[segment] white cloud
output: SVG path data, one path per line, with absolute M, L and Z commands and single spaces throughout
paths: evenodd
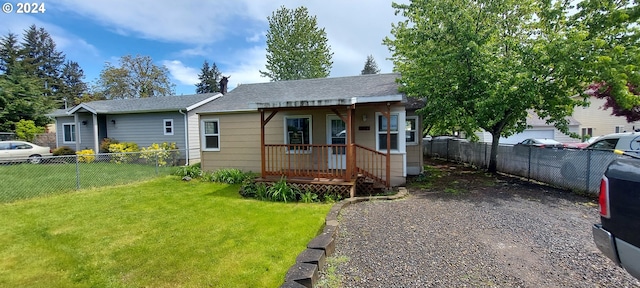
M 260 76 L 259 70 L 264 70 L 266 63 L 265 46 L 255 46 L 248 49 L 238 51 L 228 59 L 233 59 L 235 60 L 221 62 L 221 64 L 228 68 L 222 73 L 226 76 L 232 76 L 229 80 L 229 88 L 235 88 L 240 84 L 244 84 L 268 82 L 270 79 Z
M 176 80 L 181 84 L 188 85 L 194 85 L 199 82 L 198 75 L 199 72 L 198 69 L 186 66 L 179 60 L 165 60 L 161 62 L 169 71 L 172 77 Z

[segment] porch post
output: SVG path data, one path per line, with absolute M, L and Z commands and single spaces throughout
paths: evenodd
M 354 110 L 350 105 L 347 110 L 346 133 L 346 148 L 345 146 L 346 152 L 346 174 L 344 178 L 345 181 L 350 181 L 353 175 L 353 170 L 354 166 L 352 161 L 354 156 L 352 149 L 353 139 L 353 129 L 352 125 L 353 121 L 353 115 Z
M 390 138 L 391 134 L 391 124 L 390 103 L 387 103 L 386 119 L 387 121 L 387 134 L 386 138 L 387 142 L 386 146 L 387 150 L 386 157 L 386 177 L 387 187 L 390 187 L 390 164 L 391 166 L 390 159 L 390 148 L 391 142 Z
M 100 146 L 98 131 L 97 114 L 92 114 L 93 129 L 94 139 L 94 153 L 97 154 L 99 153 L 99 144 Z
M 261 132 L 261 137 L 260 135 L 261 143 L 261 176 L 262 178 L 266 178 L 265 152 L 265 127 L 264 110 L 260 108 L 260 116 L 261 122 L 260 120 Z

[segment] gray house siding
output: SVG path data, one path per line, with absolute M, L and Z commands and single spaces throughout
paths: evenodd
M 107 137 L 114 139 L 120 142 L 134 142 L 138 144 L 139 148 L 147 147 L 154 143 L 175 142 L 179 149 L 183 149 L 186 147 L 185 142 L 184 115 L 177 112 L 169 112 L 165 113 L 155 113 L 108 115 L 106 116 L 107 130 Z M 173 119 L 173 135 L 164 135 L 164 119 Z M 115 119 L 115 124 L 111 121 Z
M 64 124 L 73 124 L 74 122 L 74 117 L 72 116 L 70 117 L 57 117 L 56 120 L 56 145 L 57 147 L 66 146 L 70 147 L 74 149 L 75 149 L 75 143 L 65 143 L 64 140 Z

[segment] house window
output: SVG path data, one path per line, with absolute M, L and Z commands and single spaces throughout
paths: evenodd
M 626 132 L 625 130 L 625 126 L 621 125 L 617 125 L 616 127 L 615 125 L 615 132 L 613 133 L 621 133 Z
M 377 134 L 378 150 L 387 150 L 387 118 L 383 115 L 377 115 Z M 399 145 L 398 128 L 398 114 L 390 114 L 390 150 L 398 150 Z
M 67 124 L 63 124 L 63 143 L 75 143 L 76 141 L 76 125 L 71 123 L 65 123 Z
M 163 121 L 164 131 L 164 135 L 174 135 L 173 119 L 164 119 Z
M 417 145 L 418 143 L 418 138 L 417 134 L 418 130 L 418 117 L 416 116 L 410 116 L 406 117 L 406 144 Z
M 203 139 L 203 143 L 202 145 L 206 151 L 220 151 L 220 137 L 219 124 L 219 120 L 215 119 L 215 120 L 202 120 Z
M 581 136 L 582 140 L 585 141 L 589 139 L 589 138 L 593 136 L 593 128 L 582 128 L 581 133 L 582 131 Z
M 311 116 L 285 116 L 284 120 L 285 122 L 285 143 L 289 145 L 303 144 L 300 146 L 289 146 L 288 149 L 290 151 L 301 151 L 303 152 L 310 151 L 310 146 L 302 146 L 311 144 L 311 138 L 312 128 Z

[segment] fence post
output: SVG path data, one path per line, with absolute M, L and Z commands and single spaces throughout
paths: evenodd
M 79 190 L 80 188 L 80 178 L 79 161 L 79 155 L 76 154 L 75 156 L 76 164 L 76 190 Z
M 159 174 L 158 163 L 158 151 L 156 150 L 154 154 L 155 156 L 155 172 L 157 176 Z
M 591 150 L 589 149 L 587 149 L 587 166 L 586 181 L 585 185 L 587 193 L 588 191 L 589 193 L 590 183 L 590 179 L 591 161 Z
M 529 146 L 528 155 L 528 167 L 527 180 L 530 181 L 531 167 L 531 157 L 532 149 L 532 145 Z
M 449 143 L 450 139 L 447 139 L 446 146 L 446 160 L 449 161 Z

